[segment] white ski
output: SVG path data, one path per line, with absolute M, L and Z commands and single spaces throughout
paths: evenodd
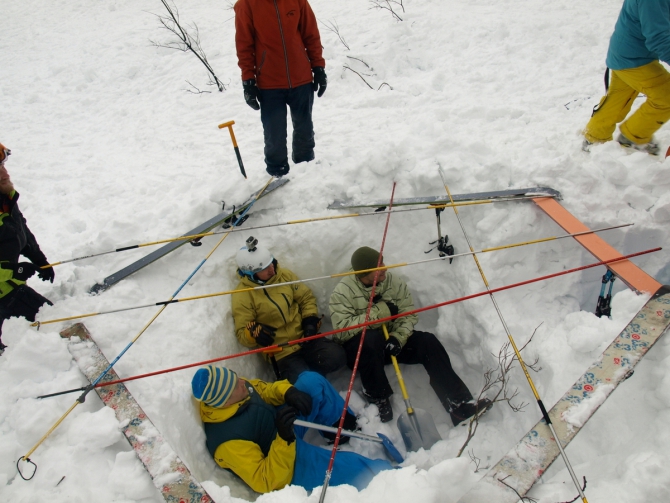
M 129 392 L 123 382 L 107 387 L 95 388 L 96 392 L 105 405 L 113 409 L 127 439 L 151 477 L 155 486 L 167 502 L 192 503 L 213 503 L 212 499 L 193 476 Z M 62 331 L 60 336 L 70 340 L 68 348 L 84 375 L 92 382 L 109 366 L 108 360 L 102 353 L 84 325 L 79 323 Z M 115 371 L 110 369 L 100 383 L 120 379 Z
M 563 448 L 569 443 L 621 382 L 631 375 L 633 369 L 650 349 L 667 330 L 670 323 L 670 286 L 662 286 L 652 297 L 592 366 L 585 372 L 548 413 Z M 468 492 L 457 503 L 517 503 L 530 489 L 559 455 L 557 444 L 544 420 L 540 421 Z

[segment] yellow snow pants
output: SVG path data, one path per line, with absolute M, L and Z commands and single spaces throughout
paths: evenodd
M 611 80 L 607 95 L 603 97 L 583 132 L 586 139 L 593 143 L 610 141 L 617 124 L 624 120 L 630 111 L 636 97 L 640 92 L 647 96 L 646 100 L 620 127 L 620 131 L 627 138 L 637 144 L 650 143 L 653 134 L 670 118 L 670 75 L 658 60 L 636 68 L 611 71 Z

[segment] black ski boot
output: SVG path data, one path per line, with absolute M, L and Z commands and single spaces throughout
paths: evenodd
M 384 398 L 379 398 L 373 397 L 364 391 L 363 394 L 366 400 L 370 403 L 377 405 L 379 412 L 379 416 L 382 423 L 385 423 L 391 421 L 393 417 L 393 411 L 388 397 Z
M 466 402 L 464 402 L 452 408 L 450 415 L 454 426 L 456 426 L 472 417 L 476 415 L 479 417 L 489 410 L 493 404 L 488 398 L 482 398 L 476 404 L 473 400 Z

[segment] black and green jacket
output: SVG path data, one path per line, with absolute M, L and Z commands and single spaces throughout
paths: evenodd
M 15 264 L 19 262 L 19 256 L 22 255 L 38 266 L 44 265 L 48 263 L 18 206 L 19 193 L 13 190 L 10 195 L 0 194 L 0 266 L 4 264 Z M 25 283 L 25 282 L 13 278 L 13 270 L 0 267 L 0 298 L 4 297 L 16 287 Z

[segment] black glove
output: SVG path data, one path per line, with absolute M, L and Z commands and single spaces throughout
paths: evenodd
M 320 327 L 321 321 L 319 317 L 315 316 L 308 316 L 302 320 L 302 328 L 304 333 L 304 337 L 309 337 L 317 334 Z
M 381 301 L 382 299 L 382 295 L 378 293 L 373 298 L 373 304 L 375 304 Z
M 33 276 L 36 270 L 36 266 L 29 262 L 22 262 L 14 264 L 6 262 L 0 264 L 0 268 L 9 269 L 13 271 L 13 279 L 21 281 L 25 281 L 32 276 Z
M 52 267 L 41 269 L 41 267 L 49 265 L 49 263 L 44 254 L 40 251 L 36 257 L 31 257 L 31 262 L 38 267 L 36 271 L 39 277 L 43 281 L 49 281 L 53 283 L 55 276 L 55 272 Z
M 315 93 L 318 89 L 317 97 L 321 97 L 325 93 L 327 86 L 327 76 L 323 67 L 312 67 L 313 75 L 313 82 L 312 86 Z
M 276 332 L 276 328 L 253 321 L 248 323 L 245 329 L 250 337 L 254 339 L 258 345 L 266 347 L 274 344 L 274 340 Z
M 389 356 L 398 356 L 402 350 L 402 346 L 398 340 L 395 336 L 390 336 L 387 340 L 384 349 L 385 354 Z
M 260 110 L 260 105 L 258 101 L 258 90 L 255 79 L 244 80 L 243 82 L 244 98 L 246 102 L 252 109 L 256 110 Z
M 296 411 L 293 407 L 287 406 L 278 411 L 275 418 L 275 423 L 278 435 L 289 444 L 296 440 L 295 434 L 293 428 L 294 422 L 296 418 Z
M 55 272 L 53 268 L 54 267 L 48 267 L 43 269 L 41 268 L 37 269 L 37 273 L 39 278 L 43 281 L 49 281 L 53 284 L 55 277 Z
M 301 391 L 293 386 L 287 390 L 284 397 L 285 403 L 295 408 L 302 416 L 308 416 L 312 409 L 312 397 L 307 393 Z
M 397 315 L 399 311 L 398 307 L 394 303 L 389 301 L 385 301 L 386 304 L 389 309 L 391 316 L 393 316 Z

